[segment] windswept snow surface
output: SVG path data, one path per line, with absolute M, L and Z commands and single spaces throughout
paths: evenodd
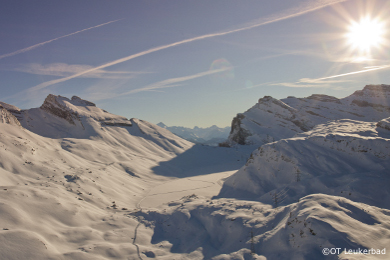
M 0 259 L 170 259 L 346 259 L 389 259 L 390 244 L 389 161 L 390 141 L 389 118 L 366 122 L 348 119 L 332 121 L 316 126 L 310 131 L 259 147 L 241 146 L 230 148 L 195 145 L 180 138 L 159 126 L 137 119 L 128 119 L 111 114 L 96 107 L 93 103 L 74 97 L 70 99 L 49 94 L 41 108 L 25 110 L 3 106 L 0 126 Z M 371 250 L 369 255 L 347 253 L 363 249 Z M 337 254 L 323 255 L 331 248 L 341 248 Z

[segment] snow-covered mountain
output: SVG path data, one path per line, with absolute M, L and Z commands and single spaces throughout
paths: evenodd
M 313 130 L 298 134 L 294 137 L 263 145 L 253 152 L 246 164 L 236 173 L 226 180 L 219 196 L 223 197 L 246 198 L 254 198 L 258 201 L 271 204 L 290 204 L 309 194 L 321 193 L 340 196 L 344 197 L 378 207 L 390 209 L 390 192 L 387 188 L 390 184 L 390 137 L 389 118 L 376 122 L 365 122 L 346 119 L 333 121 L 323 124 L 317 125 Z
M 0 260 L 25 259 L 37 260 L 48 259 L 144 259 L 154 251 L 157 256 L 166 255 L 166 259 L 173 259 L 169 248 L 159 248 L 148 241 L 150 230 L 142 232 L 138 229 L 140 222 L 132 215 L 145 207 L 140 205 L 159 186 L 179 180 L 170 176 L 191 177 L 195 173 L 206 174 L 215 170 L 238 169 L 240 163 L 234 150 L 195 145 L 158 126 L 139 119 L 129 119 L 111 114 L 97 107 L 91 102 L 75 97 L 71 99 L 59 96 L 49 95 L 40 108 L 23 110 L 1 102 L 0 139 Z M 198 190 L 212 186 L 221 187 L 216 183 L 204 181 L 193 181 L 188 179 L 189 185 L 196 185 Z M 171 187 L 161 194 L 175 194 Z
M 275 109 L 273 114 L 288 115 L 288 110 L 299 120 L 281 118 L 291 126 L 317 124 L 298 131 L 292 136 L 259 146 L 243 166 L 245 155 L 254 146 L 240 145 L 230 148 L 195 145 L 173 134 L 166 129 L 139 119 L 129 119 L 108 113 L 86 100 L 49 95 L 41 107 L 25 110 L 0 102 L 0 259 L 10 260 L 17 259 L 81 259 L 214 259 L 269 259 L 388 259 L 390 239 L 390 118 L 386 111 L 385 85 L 379 92 L 377 87 L 367 87 L 350 99 L 351 110 L 338 111 L 334 98 L 315 95 L 305 101 L 297 99 L 302 111 L 312 111 L 302 105 L 317 103 L 315 113 L 319 115 L 354 115 L 363 120 L 352 118 L 323 121 L 304 120 L 292 105 L 269 98 Z M 278 126 L 273 124 L 274 133 L 284 133 Z M 370 112 L 375 120 L 369 121 Z
M 305 98 L 301 98 L 289 97 L 285 99 L 278 100 L 269 96 L 263 97 L 251 108 L 245 112 L 237 115 L 232 121 L 231 132 L 225 145 L 229 146 L 237 144 L 255 144 L 259 145 L 286 138 L 292 137 L 296 134 L 310 130 L 317 125 L 331 120 L 344 119 L 350 119 L 369 122 L 377 121 L 390 116 L 390 85 L 385 85 L 366 85 L 363 90 L 357 91 L 348 97 L 340 99 L 331 96 L 315 94 Z
M 221 142 L 225 141 L 228 136 L 230 132 L 230 127 L 221 128 L 214 125 L 210 127 L 205 128 L 201 128 L 196 126 L 194 128 L 190 128 L 179 126 L 167 126 L 161 122 L 156 125 L 164 128 L 181 137 L 189 141 L 196 143 L 217 146 Z

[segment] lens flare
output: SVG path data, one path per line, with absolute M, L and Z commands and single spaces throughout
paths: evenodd
M 231 64 L 230 62 L 223 58 L 219 58 L 221 59 L 214 60 L 211 65 L 210 67 L 210 71 L 215 70 L 222 70 L 221 72 L 213 74 L 213 77 L 217 79 L 227 80 L 231 80 L 234 79 L 235 75 L 234 72 L 234 68 Z
M 379 47 L 383 43 L 384 39 L 383 37 L 385 32 L 384 24 L 377 20 L 374 20 L 369 17 L 365 17 L 358 22 L 353 22 L 349 27 L 349 32 L 347 35 L 348 40 L 352 47 L 361 51 L 369 52 L 372 47 Z

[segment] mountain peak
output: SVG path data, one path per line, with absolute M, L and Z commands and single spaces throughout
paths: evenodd
M 74 115 L 67 107 L 64 101 L 66 101 L 70 102 L 71 101 L 67 98 L 59 95 L 58 96 L 51 94 L 49 94 L 46 98 L 44 102 L 41 106 L 40 108 L 45 111 L 56 116 L 64 119 L 67 121 L 71 124 L 75 125 L 75 122 L 73 121 Z
M 48 106 L 49 106 L 49 104 L 57 106 L 61 106 L 65 107 L 67 105 L 64 103 L 68 103 L 77 106 L 92 106 L 96 107 L 96 105 L 92 102 L 79 98 L 81 97 L 76 96 L 72 96 L 72 98 L 70 99 L 66 97 L 60 96 L 62 95 L 57 95 L 49 94 L 42 105 L 43 107 Z
M 317 100 L 323 102 L 332 102 L 341 104 L 340 100 L 338 98 L 331 96 L 323 94 L 313 94 L 310 96 L 306 98 L 308 99 Z
M 390 85 L 381 84 L 379 85 L 366 85 L 362 90 L 358 90 L 354 92 L 351 96 L 360 97 L 377 97 L 390 96 Z

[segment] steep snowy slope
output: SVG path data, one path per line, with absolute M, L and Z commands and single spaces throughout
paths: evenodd
M 232 122 L 231 132 L 225 145 L 244 144 L 257 144 L 259 145 L 294 136 L 295 134 L 307 131 L 313 128 L 317 124 L 324 123 L 331 120 L 344 119 L 350 119 L 370 122 L 377 121 L 390 116 L 390 85 L 367 85 L 363 90 L 357 91 L 348 97 L 341 99 L 325 95 L 314 94 L 306 98 L 300 98 L 290 97 L 282 100 L 278 100 L 268 96 L 261 98 L 257 104 L 244 113 L 237 115 Z
M 316 126 L 313 130 L 299 134 L 295 137 L 263 145 L 253 152 L 246 165 L 226 181 L 220 193 L 219 197 L 252 198 L 265 203 L 277 205 L 295 202 L 306 195 L 318 193 L 341 196 L 360 202 L 379 207 L 390 209 L 390 154 L 390 141 L 389 118 L 376 123 L 357 121 L 347 119 L 334 121 Z
M 45 100 L 41 107 L 25 110 L 17 110 L 11 111 L 18 119 L 23 127 L 41 136 L 53 138 L 66 138 L 63 145 L 72 146 L 68 140 L 73 138 L 89 140 L 99 140 L 108 144 L 113 147 L 120 146 L 138 153 L 142 153 L 145 157 L 151 152 L 163 154 L 167 152 L 180 153 L 194 145 L 178 137 L 167 130 L 145 121 L 133 118 L 129 120 L 124 117 L 115 115 L 96 107 L 94 103 L 81 99 L 75 96 L 70 99 L 65 97 L 52 95 L 50 94 Z

